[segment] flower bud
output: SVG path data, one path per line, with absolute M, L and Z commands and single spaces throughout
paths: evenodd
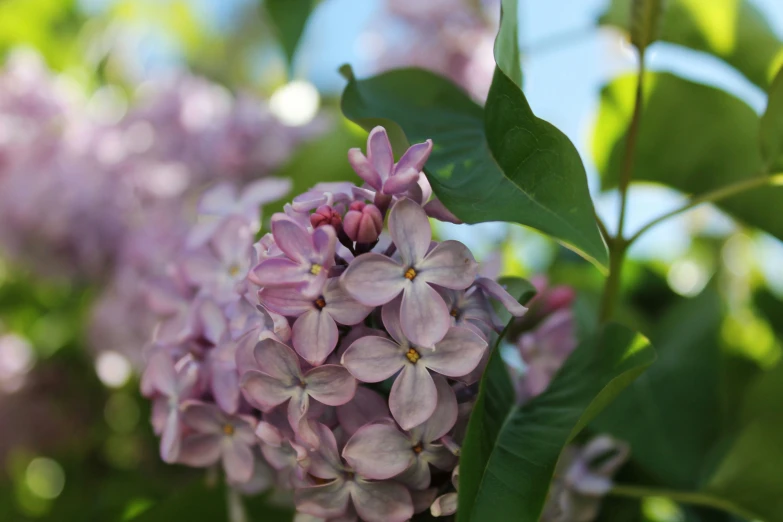
M 383 228 L 383 217 L 379 209 L 374 204 L 366 204 L 362 202 L 352 202 L 345 216 L 343 227 L 346 233 L 350 239 L 359 243 L 371 243 L 377 240 Z
M 310 223 L 315 228 L 326 225 L 331 225 L 336 229 L 341 225 L 342 221 L 340 214 L 335 209 L 328 205 L 319 206 L 314 213 L 310 215 Z

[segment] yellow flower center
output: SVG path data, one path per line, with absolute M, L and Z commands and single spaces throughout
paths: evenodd
M 420 358 L 421 357 L 419 353 L 414 348 L 410 348 L 406 354 L 406 356 L 410 362 L 414 363 L 415 364 Z
M 231 277 L 235 277 L 239 274 L 240 270 L 239 266 L 235 264 L 234 264 L 229 267 L 229 274 Z
M 230 436 L 234 435 L 235 430 L 234 426 L 231 424 L 225 424 L 223 427 L 223 431 L 225 435 Z
M 321 296 L 316 301 L 315 299 L 314 304 L 318 310 L 319 310 L 323 309 L 326 305 L 325 299 Z
M 457 318 L 459 314 L 459 312 L 457 308 L 455 308 L 450 311 L 450 315 L 455 318 Z
M 422 446 L 421 444 L 417 444 L 417 445 L 413 447 L 413 451 L 418 454 L 422 452 L 423 450 Z
M 416 277 L 417 273 L 413 267 L 411 267 L 405 272 L 404 277 L 409 280 L 412 280 Z
M 313 275 L 319 275 L 323 268 L 321 265 L 317 264 L 313 264 L 311 267 L 310 272 Z

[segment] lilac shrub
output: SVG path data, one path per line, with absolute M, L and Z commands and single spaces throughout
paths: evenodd
M 191 228 L 198 239 L 170 267 L 156 294 L 160 320 L 147 351 L 141 391 L 154 401 L 153 427 L 160 436 L 162 459 L 197 467 L 221 466 L 230 484 L 240 489 L 260 469 L 273 469 L 277 489 L 292 490 L 296 508 L 303 520 L 402 522 L 427 509 L 436 516 L 452 514 L 456 508 L 456 468 L 468 418 L 491 343 L 502 328 L 492 304 L 505 307 L 523 323 L 519 347 L 539 346 L 561 365 L 560 354 L 571 351 L 571 333 L 556 316 L 567 311 L 568 300 L 545 291 L 531 306 L 539 319 L 524 325 L 526 309 L 496 281 L 479 275 L 479 267 L 468 247 L 456 241 L 434 242 L 428 215 L 454 217 L 432 204 L 431 190 L 422 169 L 433 146 L 430 141 L 412 146 L 395 164 L 386 131 L 379 127 L 370 132 L 367 155 L 352 149 L 348 160 L 366 184 L 323 183 L 298 196 L 269 221 L 271 231 L 258 239 L 260 220 L 238 203 L 245 195 L 221 198 L 213 190 L 204 195 L 200 208 L 209 207 L 217 222 Z M 586 457 L 573 459 L 563 491 L 596 496 L 603 492 L 589 487 L 600 476 L 607 480 L 614 467 L 594 471 Z M 527 348 L 522 353 L 530 365 L 528 390 L 541 392 L 551 378 L 553 362 Z M 572 502 L 573 496 L 558 493 L 556 503 Z

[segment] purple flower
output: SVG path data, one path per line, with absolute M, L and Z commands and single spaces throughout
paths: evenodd
M 554 376 L 577 345 L 573 313 L 568 309 L 561 309 L 545 319 L 534 331 L 523 334 L 517 342 L 520 354 L 527 367 L 522 384 L 521 392 L 523 400 L 541 394 L 547 387 Z
M 354 260 L 342 276 L 342 284 L 346 291 L 359 302 L 371 306 L 383 305 L 402 293 L 401 309 L 402 327 L 405 335 L 418 346 L 431 347 L 443 338 L 450 326 L 449 309 L 432 284 L 455 290 L 464 289 L 472 284 L 479 268 L 469 250 L 461 243 L 454 241 L 444 241 L 430 250 L 431 230 L 427 216 L 421 208 L 409 199 L 402 199 L 392 208 L 389 218 L 389 231 L 401 257 L 401 263 L 376 253 L 363 254 Z
M 305 478 L 305 472 L 309 464 L 309 451 L 299 442 L 288 424 L 285 414 L 278 409 L 264 414 L 264 419 L 257 425 L 256 434 L 261 441 L 262 454 L 271 467 L 278 472 L 278 480 L 285 488 L 297 487 L 306 485 Z
M 230 481 L 240 483 L 247 482 L 253 476 L 254 458 L 251 448 L 256 444 L 256 438 L 254 433 L 255 419 L 242 415 L 228 415 L 215 406 L 195 401 L 191 401 L 183 404 L 182 421 L 195 432 L 183 438 L 179 459 L 182 463 L 196 467 L 207 467 L 221 460 L 223 468 Z
M 215 231 L 209 243 L 209 248 L 187 256 L 185 260 L 184 268 L 187 278 L 220 303 L 227 304 L 238 300 L 242 293 L 242 287 L 250 267 L 250 257 L 253 240 L 253 233 L 247 222 L 243 217 L 236 216 L 225 219 Z
M 290 190 L 292 185 L 290 179 L 272 177 L 254 181 L 245 186 L 239 195 L 235 184 L 227 182 L 220 183 L 207 190 L 202 196 L 198 204 L 199 222 L 195 224 L 188 237 L 188 246 L 195 247 L 203 245 L 214 233 L 224 218 L 231 216 L 242 216 L 251 228 L 260 229 L 261 205 L 278 200 L 287 194 Z
M 383 480 L 398 476 L 399 480 L 416 490 L 426 489 L 431 482 L 430 464 L 447 471 L 453 469 L 457 459 L 450 451 L 437 441 L 453 427 L 457 419 L 457 400 L 445 378 L 436 375 L 435 382 L 438 399 L 438 404 L 433 414 L 427 421 L 404 434 L 391 422 L 384 422 L 366 425 L 358 430 L 346 444 L 343 453 L 345 459 L 357 473 L 369 478 Z
M 363 180 L 380 194 L 389 195 L 401 194 L 405 192 L 418 182 L 419 176 L 432 150 L 432 140 L 428 140 L 410 147 L 405 153 L 397 164 L 394 163 L 393 151 L 386 131 L 383 127 L 377 126 L 369 133 L 367 144 L 367 158 L 363 155 L 360 149 L 356 148 L 349 150 L 348 157 L 350 163 L 354 170 Z
M 369 522 L 404 522 L 411 518 L 414 512 L 411 495 L 404 485 L 388 481 L 374 481 L 345 465 L 339 454 L 336 440 L 331 430 L 320 424 L 315 427 L 321 441 L 317 453 L 313 455 L 308 473 L 326 483 L 298 489 L 295 493 L 295 500 L 298 511 L 315 516 L 329 519 L 350 515 L 354 510 L 362 520 Z
M 356 381 L 345 368 L 338 365 L 323 365 L 303 373 L 297 354 L 290 348 L 270 338 L 260 342 L 254 350 L 255 360 L 260 370 L 252 369 L 245 371 L 242 376 L 240 386 L 250 401 L 259 406 L 264 412 L 288 401 L 288 418 L 293 431 L 313 448 L 319 443 L 306 416 L 310 405 L 310 397 L 323 404 L 337 406 L 347 403 L 354 396 L 357 385 Z
M 418 347 L 410 342 L 402 332 L 396 300 L 382 308 L 383 323 L 393 340 L 375 336 L 363 337 L 353 343 L 342 356 L 342 364 L 361 382 L 378 382 L 391 377 L 399 372 L 392 387 L 389 399 L 390 410 L 394 418 L 403 429 L 408 430 L 425 422 L 434 413 L 437 403 L 437 393 L 436 386 L 430 371 L 450 377 L 460 377 L 472 371 L 478 364 L 487 346 L 486 342 L 474 332 L 465 328 L 451 327 L 443 338 L 433 349 Z
M 334 229 L 330 226 L 323 226 L 316 229 L 311 233 L 283 214 L 276 214 L 272 219 L 272 231 L 276 244 L 286 256 L 266 259 L 253 269 L 250 278 L 256 284 L 263 287 L 294 287 L 301 291 L 303 295 L 315 298 L 320 294 L 334 261 L 336 237 Z
M 184 400 L 192 397 L 192 393 L 197 379 L 197 367 L 187 360 L 177 368 L 169 354 L 162 350 L 157 350 L 150 358 L 142 378 L 142 389 L 147 391 L 146 395 L 161 394 L 154 400 L 153 407 L 152 420 L 156 433 L 161 434 L 160 449 L 160 454 L 163 461 L 169 463 L 177 461 L 180 450 L 182 429 L 180 403 Z
M 358 429 L 367 424 L 387 418 L 390 419 L 390 413 L 386 399 L 376 392 L 368 388 L 362 387 L 358 387 L 355 395 L 353 399 L 347 403 L 336 408 L 336 414 L 340 425 L 347 435 L 353 435 Z
M 322 294 L 315 299 L 304 297 L 297 290 L 289 288 L 265 289 L 259 292 L 259 300 L 266 307 L 282 315 L 297 318 L 293 326 L 292 335 L 293 346 L 297 353 L 314 366 L 321 365 L 336 347 L 338 339 L 337 323 L 350 326 L 360 323 L 372 311 L 372 307 L 361 304 L 350 297 L 341 287 L 337 278 L 332 278 L 327 281 Z

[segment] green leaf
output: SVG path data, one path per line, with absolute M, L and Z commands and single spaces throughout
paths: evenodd
M 770 87 L 767 107 L 761 119 L 760 133 L 761 151 L 765 166 L 768 172 L 783 170 L 783 67 L 781 67 Z
M 660 40 L 712 54 L 725 61 L 737 69 L 756 85 L 766 89 L 783 60 L 783 45 L 761 12 L 749 0 L 667 0 L 667 6 L 661 25 Z M 599 20 L 600 24 L 613 25 L 628 31 L 631 18 L 630 14 L 631 2 L 627 0 L 612 0 L 610 7 Z
M 502 70 L 506 76 L 516 84 L 519 89 L 522 89 L 522 80 L 521 59 L 519 49 L 518 16 L 518 0 L 502 0 L 501 5 L 501 15 L 499 28 L 494 45 L 494 54 L 498 68 Z
M 559 455 L 567 443 L 629 384 L 653 362 L 656 354 L 645 338 L 619 325 L 604 326 L 597 335 L 580 343 L 544 393 L 521 407 L 509 401 L 508 387 L 498 385 L 489 367 L 481 382 L 478 401 L 473 410 L 460 463 L 459 521 L 518 520 L 524 522 L 536 522 L 540 516 Z M 497 365 L 497 354 L 493 352 L 490 363 Z
M 759 118 L 744 102 L 718 89 L 684 80 L 672 74 L 647 74 L 644 110 L 635 152 L 634 180 L 662 183 L 688 194 L 697 195 L 763 175 L 758 144 Z M 599 114 L 593 137 L 593 151 L 596 164 L 601 174 L 603 187 L 610 188 L 617 185 L 621 168 L 626 132 L 631 116 L 636 78 L 630 75 L 619 78 L 602 90 Z M 756 226 L 783 240 L 783 223 L 777 210 L 783 203 L 783 187 L 766 186 L 719 201 L 717 206 L 750 226 Z
M 652 43 L 657 39 L 659 28 L 660 19 L 664 11 L 664 6 L 665 0 L 631 0 L 631 19 L 630 30 L 632 43 L 642 52 Z
M 432 73 L 416 69 L 396 70 L 358 81 L 347 67 L 342 69 L 349 81 L 342 98 L 343 114 L 368 130 L 377 125 L 385 126 L 396 145 L 433 139 L 434 148 L 425 170 L 435 193 L 449 210 L 465 222 L 508 221 L 530 226 L 554 237 L 592 261 L 604 266 L 607 262 L 606 248 L 598 231 L 587 186 L 584 167 L 576 149 L 566 136 L 552 125 L 534 115 L 519 87 L 518 52 L 514 44 L 516 20 L 507 15 L 501 23 L 501 32 L 496 45 L 498 63 L 484 110 L 473 102 L 464 92 L 449 81 Z M 512 0 L 506 0 L 503 4 L 505 12 L 516 13 Z
M 264 4 L 269 17 L 276 27 L 278 38 L 286 55 L 289 64 L 292 64 L 294 55 L 310 14 L 315 4 L 315 0 L 264 0 Z
M 719 336 L 722 314 L 719 295 L 713 287 L 709 287 L 697 297 L 684 301 L 671 308 L 658 325 L 651 338 L 658 354 L 655 364 L 627 388 L 591 425 L 596 431 L 608 432 L 630 444 L 634 461 L 655 479 L 668 487 L 696 489 L 699 485 L 701 471 L 712 447 L 720 435 L 721 427 L 720 378 L 721 354 Z

